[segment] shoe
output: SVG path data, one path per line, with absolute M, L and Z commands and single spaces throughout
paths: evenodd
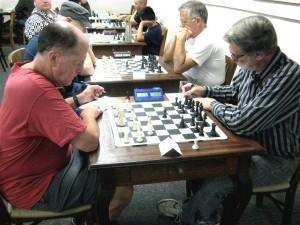
M 177 200 L 173 199 L 163 199 L 157 202 L 157 208 L 160 214 L 161 215 L 172 218 L 179 219 L 180 219 L 182 211 L 182 206 Z

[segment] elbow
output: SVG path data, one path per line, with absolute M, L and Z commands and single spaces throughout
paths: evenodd
M 175 66 L 174 64 L 174 72 L 180 74 L 184 72 L 183 68 L 179 66 Z

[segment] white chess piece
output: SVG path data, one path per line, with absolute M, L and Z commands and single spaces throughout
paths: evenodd
M 124 130 L 124 135 L 123 142 L 126 144 L 130 143 L 129 142 L 129 132 L 127 129 L 125 132 Z
M 138 130 L 137 135 L 136 141 L 139 143 L 143 142 L 143 138 L 142 131 L 140 130 Z
M 194 150 L 198 150 L 199 149 L 198 142 L 197 140 L 194 140 L 194 144 L 192 146 L 193 151 Z
M 118 125 L 122 127 L 125 126 L 125 117 L 124 110 L 123 109 L 119 109 L 118 114 L 118 118 L 119 122 L 118 120 Z
M 148 120 L 147 129 L 147 134 L 150 136 L 154 134 L 154 129 L 150 120 Z

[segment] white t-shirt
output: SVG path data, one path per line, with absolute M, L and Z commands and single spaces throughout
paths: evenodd
M 220 84 L 224 83 L 225 79 L 225 53 L 221 46 L 210 36 L 209 32 L 206 27 L 199 35 L 194 38 L 191 38 L 186 41 L 185 44 L 186 55 L 192 59 L 197 65 L 184 72 L 183 74 L 188 80 L 190 82 L 203 85 L 213 85 Z

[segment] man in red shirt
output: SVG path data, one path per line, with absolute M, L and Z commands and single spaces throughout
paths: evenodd
M 75 207 L 92 202 L 96 199 L 96 195 L 99 188 L 99 182 L 96 172 L 88 170 L 87 164 L 83 152 L 88 152 L 96 150 L 99 144 L 99 131 L 97 119 L 102 112 L 100 108 L 93 106 L 85 107 L 78 117 L 72 107 L 91 101 L 97 96 L 102 95 L 103 87 L 90 85 L 75 100 L 71 99 L 64 100 L 57 87 L 70 85 L 74 77 L 82 70 L 88 47 L 88 41 L 85 35 L 78 29 L 69 23 L 65 22 L 49 24 L 39 35 L 38 46 L 38 53 L 32 62 L 24 64 L 18 64 L 13 67 L 5 87 L 3 99 L 0 110 L 0 191 L 7 200 L 16 207 L 32 209 L 59 211 Z M 117 187 L 110 205 L 110 217 L 115 218 L 130 201 L 132 196 L 132 187 Z

